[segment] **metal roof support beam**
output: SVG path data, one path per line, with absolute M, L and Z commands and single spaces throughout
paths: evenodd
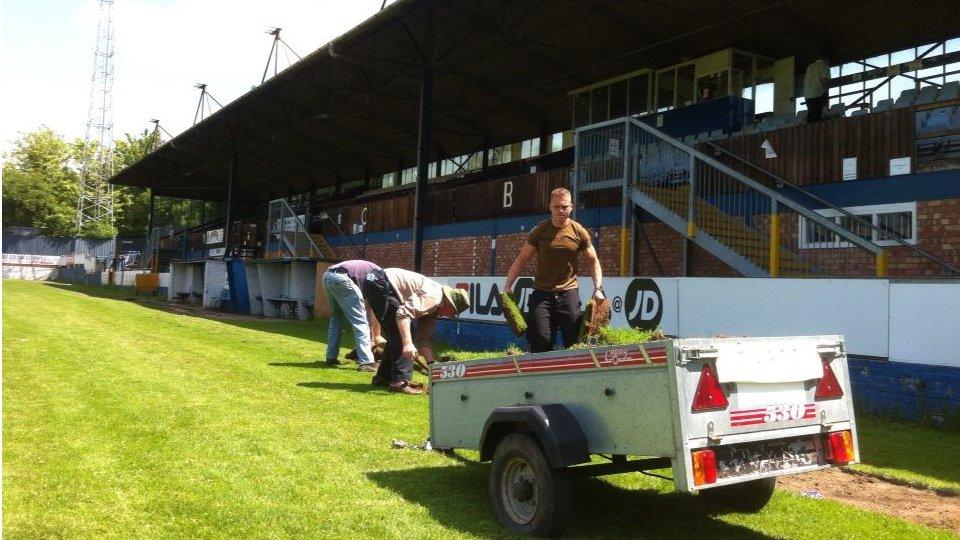
M 152 188 L 149 188 L 150 198 L 148 220 L 148 237 L 152 234 L 154 226 L 155 216 L 155 202 L 156 196 Z
M 423 219 L 427 211 L 428 168 L 430 160 L 431 136 L 431 115 L 433 92 L 433 67 L 428 67 L 424 70 L 421 88 L 421 95 L 419 113 L 417 168 L 417 178 L 414 196 L 413 253 L 413 271 L 421 272 L 422 266 Z
M 228 256 L 230 252 L 230 245 L 232 222 L 235 211 L 234 205 L 235 199 L 235 192 L 234 185 L 237 179 L 238 169 L 238 156 L 234 152 L 231 157 L 230 167 L 228 176 L 227 195 L 226 202 L 224 234 L 224 244 L 225 248 L 224 257 Z

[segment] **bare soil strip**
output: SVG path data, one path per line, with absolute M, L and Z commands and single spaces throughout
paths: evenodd
M 896 484 L 872 476 L 848 472 L 842 469 L 827 469 L 810 473 L 780 477 L 778 486 L 796 492 L 816 490 L 826 498 L 868 510 L 893 516 L 931 527 L 949 530 L 960 535 L 960 497 L 941 494 L 934 491 Z

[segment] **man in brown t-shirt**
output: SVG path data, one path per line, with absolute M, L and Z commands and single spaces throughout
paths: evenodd
M 552 350 L 555 336 L 558 331 L 562 334 L 564 346 L 569 347 L 575 342 L 578 332 L 577 324 L 581 309 L 577 280 L 577 257 L 581 252 L 585 255 L 594 283 L 594 298 L 603 299 L 602 274 L 600 263 L 587 230 L 569 217 L 573 209 L 570 192 L 562 187 L 551 191 L 549 206 L 551 218 L 534 227 L 508 272 L 504 288 L 508 292 L 533 255 L 538 255 L 533 292 L 529 300 L 528 325 L 527 337 L 531 347 L 531 352 L 542 352 Z

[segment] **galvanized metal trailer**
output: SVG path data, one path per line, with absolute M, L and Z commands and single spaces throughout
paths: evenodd
M 724 506 L 755 512 L 768 503 L 779 475 L 811 471 L 860 461 L 844 344 L 841 335 L 767 338 L 690 338 L 431 365 L 430 438 L 435 449 L 479 449 L 481 461 L 493 460 L 489 481 L 490 500 L 498 519 L 505 527 L 528 534 L 553 535 L 563 530 L 570 505 L 570 475 L 590 476 L 670 468 L 677 491 L 697 492 Z M 608 463 L 595 463 L 594 454 L 608 458 Z

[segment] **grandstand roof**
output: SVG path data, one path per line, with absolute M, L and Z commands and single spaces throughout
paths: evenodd
M 569 90 L 642 67 L 662 67 L 731 46 L 775 58 L 796 55 L 802 61 L 813 57 L 826 45 L 834 61 L 867 57 L 871 54 L 953 37 L 960 19 L 960 2 L 949 0 L 661 0 L 556 2 L 545 0 L 400 0 L 186 131 L 111 179 L 113 183 L 153 188 L 156 195 L 224 200 L 232 153 L 238 156 L 237 198 L 247 201 L 259 201 L 383 173 L 416 163 L 419 97 L 422 77 L 427 64 L 434 68 L 433 135 L 434 160 L 569 129 L 571 117 Z

